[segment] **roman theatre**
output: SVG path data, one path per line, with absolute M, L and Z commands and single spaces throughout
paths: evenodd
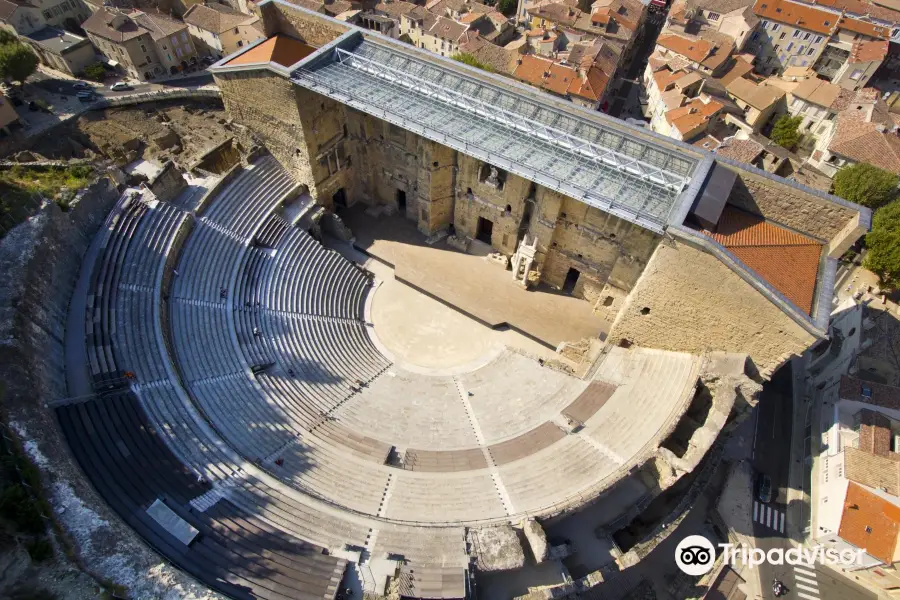
M 526 595 L 508 582 L 530 578 L 562 595 L 624 578 L 664 522 L 718 461 L 723 437 L 756 402 L 760 387 L 785 361 L 826 337 L 837 258 L 869 228 L 869 211 L 762 171 L 659 136 L 488 73 L 277 0 L 256 4 L 268 36 L 211 67 L 230 120 L 249 129 L 259 144 L 192 203 L 161 199 L 145 190 L 127 190 L 115 203 L 85 257 L 69 309 L 66 400 L 50 403 L 72 455 L 102 501 L 152 549 L 182 571 L 230 598 L 329 600 L 347 592 L 429 598 L 495 597 Z

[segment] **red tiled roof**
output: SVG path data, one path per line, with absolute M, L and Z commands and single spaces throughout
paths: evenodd
M 257 63 L 273 62 L 286 67 L 294 64 L 314 52 L 315 48 L 284 35 L 277 35 L 254 47 L 226 63 L 229 66 Z
M 686 57 L 695 62 L 700 63 L 710 55 L 713 49 L 713 44 L 704 40 L 693 40 L 676 35 L 662 35 L 657 40 L 657 44 L 675 53 Z
M 792 302 L 808 314 L 812 311 L 815 288 L 821 254 L 822 245 L 810 238 L 770 223 L 759 217 L 726 205 L 714 232 L 705 232 L 736 256 L 750 268 L 767 281 Z
M 900 536 L 900 508 L 859 485 L 851 482 L 848 487 L 843 506 L 843 512 L 838 535 L 843 539 L 853 545 L 864 550 L 870 555 L 888 565 L 892 564 L 897 551 L 898 536 Z
M 758 16 L 769 20 L 787 24 L 807 30 L 825 34 L 833 30 L 839 15 L 822 10 L 784 0 L 757 0 L 752 11 Z
M 838 22 L 839 28 L 870 36 L 875 38 L 886 39 L 890 38 L 890 29 L 886 27 L 850 17 L 841 17 Z
M 844 400 L 852 400 L 900 411 L 900 388 L 875 382 L 864 381 L 852 376 L 842 375 L 839 390 L 839 397 Z M 864 387 L 868 393 L 865 397 L 863 392 Z
M 883 40 L 878 41 L 874 40 L 872 41 L 856 44 L 852 48 L 850 58 L 850 62 L 858 62 L 881 61 L 886 57 L 889 49 L 890 42 Z

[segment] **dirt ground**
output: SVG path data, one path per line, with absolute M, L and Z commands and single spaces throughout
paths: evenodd
M 61 126 L 36 141 L 26 154 L 20 152 L 8 158 L 18 160 L 100 160 L 106 158 L 120 166 L 141 158 L 163 163 L 171 158 L 186 170 L 192 168 L 205 153 L 232 138 L 242 148 L 253 146 L 249 135 L 243 127 L 229 123 L 221 104 L 216 101 L 187 101 L 179 100 L 100 110 L 87 112 L 71 124 Z

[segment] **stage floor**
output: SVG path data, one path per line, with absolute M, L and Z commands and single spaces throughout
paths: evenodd
M 589 303 L 542 286 L 536 290 L 526 291 L 513 281 L 511 273 L 481 256 L 463 253 L 451 247 L 443 240 L 432 245 L 425 244 L 425 238 L 411 222 L 399 216 L 375 218 L 365 214 L 365 204 L 341 212 L 341 217 L 357 238 L 354 246 L 380 261 L 393 266 L 395 278 L 491 327 L 505 325 L 553 349 L 565 341 L 573 342 L 586 338 L 605 338 L 610 324 L 593 313 Z

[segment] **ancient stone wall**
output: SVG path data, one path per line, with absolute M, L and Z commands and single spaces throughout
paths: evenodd
M 492 222 L 491 237 L 491 246 L 506 254 L 512 254 L 516 251 L 518 230 L 525 211 L 525 201 L 533 187 L 531 182 L 518 176 L 510 174 L 469 156 L 459 155 L 456 183 L 457 195 L 454 218 L 454 224 L 458 233 L 474 239 L 479 235 L 479 218 Z
M 456 178 L 458 154 L 452 149 L 416 135 L 418 144 L 417 156 L 421 157 L 422 164 L 418 169 L 417 185 L 418 193 L 417 219 L 419 230 L 423 233 L 429 235 L 446 228 L 452 223 L 454 216 Z
M 118 196 L 116 189 L 105 178 L 80 195 L 69 211 L 64 212 L 55 204 L 49 204 L 38 214 L 12 229 L 0 243 L 0 268 L 7 278 L 0 290 L 0 336 L 5 341 L 0 347 L 0 379 L 3 383 L 3 410 L 24 444 L 28 453 L 40 469 L 44 492 L 54 510 L 54 516 L 76 551 L 78 563 L 94 576 L 128 587 L 127 597 L 153 598 L 170 594 L 184 598 L 199 588 L 189 576 L 160 563 L 160 558 L 103 501 L 83 474 L 57 424 L 55 415 L 44 403 L 69 397 L 66 380 L 65 337 L 69 304 L 85 252 Z
M 270 3 L 260 8 L 260 15 L 263 21 L 266 37 L 281 33 L 300 40 L 312 46 L 318 47 L 327 44 L 347 31 L 349 27 L 303 11 L 293 7 L 272 3 Z
M 159 200 L 165 201 L 169 201 L 176 197 L 186 186 L 187 184 L 183 176 L 183 171 L 177 167 L 173 161 L 168 161 L 164 166 L 163 170 L 148 184 L 151 191 Z
M 722 164 L 739 173 L 727 203 L 826 242 L 830 241 L 841 233 L 849 223 L 857 217 L 857 211 L 848 207 L 828 201 L 815 195 L 808 193 L 786 183 L 779 182 L 733 166 Z
M 250 128 L 269 151 L 296 179 L 301 179 L 295 160 L 297 149 L 304 147 L 305 139 L 294 87 L 288 79 L 266 70 L 262 70 L 216 73 L 214 77 L 221 91 L 225 108 L 230 117 Z
M 782 363 L 789 355 L 802 352 L 816 339 L 716 257 L 679 239 L 660 243 L 635 287 L 619 312 L 609 335 L 611 341 L 625 340 L 639 346 L 697 354 L 716 350 L 747 353 L 761 372 L 768 372 Z

